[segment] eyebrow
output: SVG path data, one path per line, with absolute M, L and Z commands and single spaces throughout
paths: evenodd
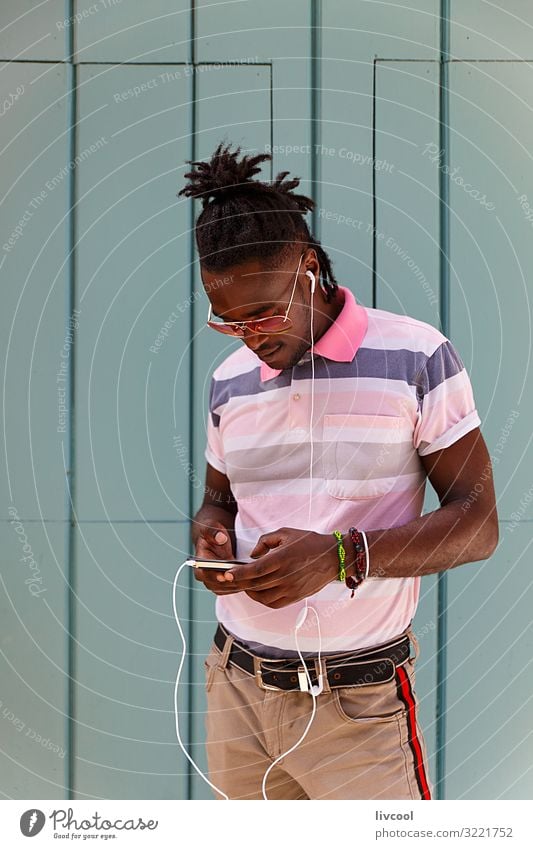
M 275 306 L 278 306 L 274 303 L 270 303 L 262 305 L 262 311 L 270 309 Z M 255 310 L 254 312 L 248 313 L 245 318 L 241 319 L 243 320 L 247 320 L 247 318 L 252 318 L 255 314 Z M 224 320 L 222 316 L 214 311 L 213 309 L 212 311 L 215 316 Z

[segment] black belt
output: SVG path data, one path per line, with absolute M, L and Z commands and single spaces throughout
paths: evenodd
M 359 654 L 348 652 L 344 655 L 335 657 L 322 656 L 321 660 L 327 672 L 327 679 L 331 688 L 383 683 L 394 679 L 396 668 L 406 662 L 410 654 L 410 644 L 409 636 L 405 636 Z M 299 659 L 266 659 L 256 656 L 233 638 L 227 661 L 255 678 L 258 685 L 261 689 L 308 690 L 308 681 L 306 671 Z M 319 667 L 317 658 L 304 658 L 312 686 L 318 683 Z M 228 634 L 220 623 L 215 634 L 214 641 L 218 648 L 223 652 Z

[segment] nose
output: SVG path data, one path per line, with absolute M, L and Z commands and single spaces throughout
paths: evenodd
M 265 341 L 267 334 L 262 334 L 252 333 L 247 329 L 245 327 L 244 332 L 243 340 L 248 347 L 255 352 L 259 348 L 265 347 Z

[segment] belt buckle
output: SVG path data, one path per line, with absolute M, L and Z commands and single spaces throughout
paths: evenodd
M 254 676 L 257 684 L 261 689 L 266 690 L 270 690 L 279 691 L 281 688 L 272 685 L 268 685 L 264 683 L 262 677 L 261 662 L 261 658 L 253 654 Z
M 262 678 L 261 659 L 253 654 L 254 675 L 256 682 L 261 689 L 266 690 L 280 691 L 282 688 L 272 685 L 265 684 Z M 297 666 L 297 672 L 300 692 L 309 692 L 309 687 L 306 672 L 307 666 Z M 308 669 L 310 677 L 310 670 Z

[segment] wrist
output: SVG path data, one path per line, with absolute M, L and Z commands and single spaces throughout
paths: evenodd
M 339 573 L 340 569 L 338 547 L 338 542 L 332 532 L 324 535 L 326 539 L 327 553 L 328 555 L 325 559 L 327 564 L 327 568 L 329 579 L 331 582 L 339 580 Z M 346 540 L 343 535 L 343 544 L 346 550 Z
M 345 567 L 346 575 L 353 578 L 355 574 L 356 554 L 350 533 L 348 532 L 343 535 L 343 542 L 346 554 L 345 561 Z
M 369 549 L 366 534 L 365 532 L 354 527 L 350 527 L 348 532 L 350 537 L 354 554 L 352 575 L 346 575 L 346 584 L 352 590 L 351 597 L 352 599 L 355 592 L 369 575 L 369 567 L 370 563 L 369 556 Z
M 230 511 L 216 505 L 205 504 L 201 506 L 194 517 L 191 522 L 191 537 L 194 543 L 206 528 L 213 527 L 216 522 L 222 524 L 229 533 L 234 532 L 234 517 Z

